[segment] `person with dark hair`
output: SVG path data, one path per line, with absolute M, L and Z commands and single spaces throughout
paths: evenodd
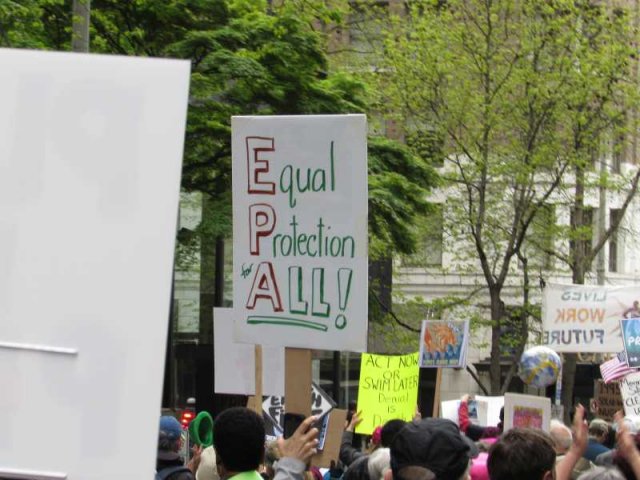
M 214 446 L 218 471 L 221 480 L 263 480 L 257 470 L 263 461 L 265 429 L 262 417 L 253 411 L 243 407 L 235 407 L 224 411 L 215 419 L 213 430 Z M 312 416 L 305 419 L 289 439 L 278 438 L 278 449 L 281 457 L 274 466 L 275 470 L 274 480 L 302 480 L 307 461 L 316 453 L 318 430 L 311 427 L 317 418 Z
M 230 473 L 251 472 L 257 470 L 263 462 L 265 431 L 263 419 L 253 411 L 242 407 L 235 407 L 224 411 L 216 418 L 213 429 L 214 447 L 216 451 L 219 475 L 222 479 L 231 477 Z
M 490 448 L 487 464 L 490 480 L 509 480 L 513 479 L 522 480 L 570 480 L 573 469 L 582 456 L 587 446 L 587 426 L 584 420 L 584 407 L 577 405 L 573 424 L 574 440 L 563 461 L 556 465 L 556 454 L 554 441 L 551 436 L 541 430 L 525 428 L 515 428 L 504 433 L 496 443 Z
M 399 419 L 393 419 L 386 422 L 382 428 L 381 433 L 381 446 L 386 448 L 390 447 L 392 442 L 396 435 L 407 423 L 406 421 Z
M 515 428 L 504 433 L 496 443 L 490 448 L 487 466 L 491 480 L 552 480 L 556 457 L 553 441 L 549 435 L 540 430 L 524 428 Z
M 340 460 L 347 468 L 359 459 L 367 456 L 367 453 L 363 452 L 352 445 L 352 441 L 355 429 L 362 419 L 357 413 L 354 413 L 343 433 L 340 450 Z M 404 420 L 397 419 L 393 419 L 386 422 L 380 430 L 380 441 L 378 447 L 388 448 L 396 434 L 407 424 Z
M 361 417 L 355 412 L 343 433 L 340 451 L 340 461 L 347 467 L 344 473 L 343 480 L 369 480 L 369 455 L 355 448 L 352 444 L 353 433 L 357 424 L 361 422 Z M 386 422 L 380 430 L 380 441 L 377 448 L 388 448 L 396 435 L 406 424 L 405 420 L 393 419 Z
M 393 480 L 468 480 L 472 457 L 476 457 L 479 453 L 475 444 L 467 437 L 461 433 L 457 425 L 452 420 L 437 418 L 427 418 L 422 420 L 409 423 L 395 436 L 390 449 Z

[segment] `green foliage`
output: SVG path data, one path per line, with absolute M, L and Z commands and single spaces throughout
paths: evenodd
M 491 297 L 492 330 L 499 332 L 510 321 L 501 296 L 519 254 L 532 255 L 535 248 L 549 248 L 556 232 L 537 237 L 538 242 L 526 242 L 533 232 L 539 233 L 549 218 L 546 203 L 569 205 L 574 197 L 572 187 L 577 181 L 568 174 L 590 169 L 594 158 L 605 153 L 598 148 L 630 125 L 625 120 L 635 100 L 636 81 L 632 77 L 633 45 L 637 45 L 631 10 L 616 9 L 584 0 L 536 0 L 516 3 L 478 0 L 420 1 L 411 2 L 405 15 L 390 14 L 370 29 L 375 39 L 382 32 L 384 48 L 377 76 L 364 75 L 377 84 L 379 110 L 420 131 L 439 132 L 445 164 L 443 183 L 448 199 L 445 208 L 447 236 L 455 248 L 456 260 L 476 270 L 480 268 Z M 499 388 L 499 345 L 492 345 L 492 391 Z M 586 175 L 586 188 L 606 181 L 599 175 Z M 586 236 L 583 224 L 571 230 L 575 239 Z M 516 315 L 516 322 L 526 321 L 526 315 Z M 629 188 L 628 178 L 621 188 Z M 538 255 L 538 269 L 543 256 Z
M 327 37 L 318 31 L 343 19 L 344 5 L 329 7 L 319 0 L 293 0 L 276 7 L 271 2 L 247 0 L 93 0 L 91 6 L 91 52 L 190 59 L 192 71 L 182 179 L 182 188 L 188 192 L 203 192 L 209 205 L 197 230 L 181 230 L 179 237 L 185 262 L 192 262 L 195 249 L 202 245 L 201 238 L 228 237 L 231 232 L 231 137 L 230 120 L 233 115 L 274 115 L 360 113 L 367 110 L 371 95 L 363 81 L 346 72 L 330 73 L 326 54 Z M 428 191 L 437 181 L 427 153 L 421 148 L 420 155 L 390 140 L 372 137 L 369 141 L 370 177 L 369 199 L 371 253 L 373 257 L 414 252 L 416 243 L 411 227 L 418 216 L 428 214 L 426 199 Z M 4 45 L 36 48 L 69 49 L 71 30 L 71 0 L 50 0 L 15 2 L 0 0 L 0 34 Z
M 62 0 L 0 0 L 0 46 L 5 47 L 39 49 L 64 49 L 69 47 L 71 34 L 71 2 Z
M 415 155 L 407 148 L 395 142 L 378 137 L 369 137 L 369 201 L 370 257 L 375 258 L 388 257 L 394 253 L 407 254 L 415 252 L 417 243 L 414 227 L 418 216 L 427 216 L 431 210 L 426 200 L 428 193 L 437 183 L 437 176 L 430 164 Z
M 138 1 L 134 3 L 102 0 L 94 4 L 94 44 L 96 48 L 130 54 L 178 57 L 192 59 L 191 97 L 189 110 L 182 184 L 185 190 L 204 192 L 223 204 L 228 200 L 231 186 L 230 119 L 232 115 L 267 114 L 312 114 L 353 113 L 365 111 L 368 95 L 364 84 L 349 74 L 340 71 L 329 76 L 324 37 L 310 27 L 314 18 L 326 22 L 336 20 L 336 11 L 322 7 L 322 2 L 289 2 L 270 15 L 260 2 L 205 0 L 175 0 L 170 2 Z M 435 174 L 428 166 L 428 160 L 416 158 L 400 145 L 373 137 L 370 141 L 370 192 L 372 253 L 409 252 L 415 248 L 415 241 L 408 228 L 414 217 L 427 213 L 425 202 L 427 190 L 433 185 Z M 230 235 L 230 222 L 219 218 L 210 224 L 217 225 L 217 235 Z

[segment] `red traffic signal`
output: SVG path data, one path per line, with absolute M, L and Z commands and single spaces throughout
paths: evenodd
M 195 413 L 192 411 L 188 410 L 184 410 L 182 413 L 180 421 L 181 425 L 182 424 L 183 428 L 187 428 L 192 420 L 195 418 Z

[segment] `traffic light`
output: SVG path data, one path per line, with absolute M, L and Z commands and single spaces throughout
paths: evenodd
M 187 428 L 192 420 L 195 418 L 195 414 L 193 411 L 189 410 L 184 410 L 182 413 L 180 421 L 181 425 L 182 424 L 183 428 Z

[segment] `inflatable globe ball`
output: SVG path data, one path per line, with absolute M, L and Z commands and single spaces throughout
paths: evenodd
M 544 388 L 556 382 L 562 365 L 559 355 L 553 350 L 544 346 L 537 346 L 529 349 L 524 352 L 521 357 L 519 367 L 519 376 L 525 384 L 538 388 Z

